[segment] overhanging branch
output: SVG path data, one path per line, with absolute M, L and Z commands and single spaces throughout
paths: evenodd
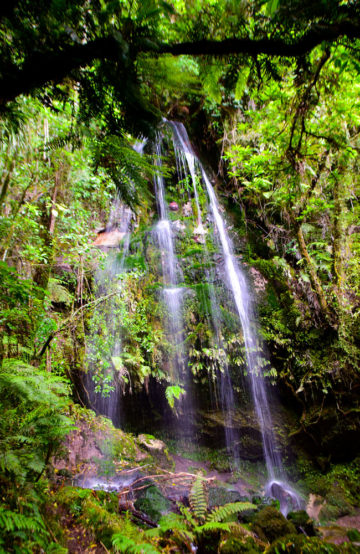
M 6 68 L 0 81 L 0 106 L 14 99 L 21 94 L 25 94 L 50 82 L 59 83 L 74 70 L 88 65 L 96 59 L 119 59 L 121 52 L 120 43 L 113 37 L 107 37 L 98 39 L 85 44 L 75 44 L 69 45 L 57 51 L 43 52 L 32 56 L 20 67 Z
M 16 66 L 4 68 L 0 80 L 0 105 L 4 105 L 21 94 L 26 94 L 50 82 L 60 82 L 78 68 L 85 67 L 97 59 L 104 60 L 109 58 L 121 64 L 123 49 L 123 44 L 113 36 L 92 40 L 85 44 L 72 44 L 64 46 L 57 51 L 42 52 L 28 58 L 20 67 Z M 209 40 L 204 40 L 174 44 L 143 45 L 135 48 L 140 52 L 158 55 L 164 54 L 202 56 L 222 56 L 232 54 L 242 54 L 252 56 L 263 54 L 276 57 L 299 57 L 308 53 L 321 43 L 333 43 L 342 37 L 349 39 L 355 39 L 360 38 L 360 23 L 348 21 L 315 27 L 304 34 L 298 40 L 288 41 L 284 39 L 270 38 L 255 39 L 249 38 L 230 38 L 219 41 Z
M 159 53 L 169 53 L 175 55 L 205 55 L 220 56 L 239 53 L 239 54 L 252 55 L 266 54 L 266 55 L 282 57 L 299 57 L 308 53 L 320 44 L 324 42 L 333 43 L 341 37 L 346 37 L 350 39 L 360 38 L 360 24 L 347 21 L 327 26 L 320 26 L 312 29 L 305 33 L 302 37 L 295 41 L 291 42 L 282 39 L 268 38 L 259 39 L 243 38 L 231 38 L 220 41 L 205 40 L 168 45 L 161 45 L 159 49 Z

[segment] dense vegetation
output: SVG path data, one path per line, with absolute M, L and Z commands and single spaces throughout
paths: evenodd
M 115 359 L 126 395 L 125 406 L 134 421 L 138 418 L 136 404 L 160 389 L 171 418 L 182 390 L 167 372 L 166 359 L 172 347 L 162 326 L 162 308 L 158 301 L 159 255 L 150 236 L 155 214 L 153 153 L 150 147 L 141 156 L 133 147 L 136 140 L 155 136 L 163 117 L 183 120 L 203 162 L 213 174 L 219 196 L 227 208 L 237 254 L 241 257 L 258 294 L 258 321 L 270 356 L 263 373 L 278 387 L 287 433 L 282 445 L 293 463 L 292 472 L 308 491 L 326 498 L 328 520 L 350 513 L 360 502 L 358 479 L 359 434 L 360 282 L 359 129 L 360 9 L 357 1 L 201 1 L 14 0 L 0 7 L 0 205 L 0 403 L 2 411 L 0 430 L 0 551 L 13 552 L 75 552 L 87 548 L 125 552 L 190 551 L 194 543 L 201 552 L 258 552 L 274 541 L 271 552 L 338 552 L 337 548 L 315 538 L 297 536 L 295 526 L 261 503 L 258 509 L 240 500 L 219 508 L 208 506 L 207 489 L 200 476 L 194 481 L 189 506 L 164 516 L 155 530 L 143 531 L 119 511 L 115 494 L 65 487 L 54 471 L 55 458 L 64 456 L 64 440 L 88 419 L 111 435 L 114 431 L 77 406 L 88 403 L 85 374 L 91 365 L 97 390 L 109 396 L 113 386 L 106 363 L 117 329 L 123 334 L 123 357 Z M 225 353 L 215 346 L 204 293 L 203 272 L 216 262 L 216 247 L 210 238 L 194 244 L 192 224 L 184 209 L 188 180 L 175 187 L 173 152 L 168 145 L 161 169 L 171 184 L 167 197 L 182 207 L 178 219 L 183 238 L 176 254 L 183 260 L 183 283 L 192 291 L 186 299 L 185 317 L 189 363 L 204 411 L 207 386 L 214 386 Z M 98 231 L 106 226 L 115 194 L 135 213 L 121 296 L 113 289 L 103 296 L 93 276 L 106 262 L 102 251 L 91 246 Z M 224 337 L 235 390 L 239 393 L 244 362 L 243 345 L 225 298 L 223 302 Z M 135 439 L 122 437 L 110 455 L 135 464 Z M 258 460 L 258 451 L 245 432 L 242 447 Z M 267 535 L 266 517 L 281 530 L 273 536 Z M 75 534 L 82 532 L 84 542 L 76 545 Z M 86 337 L 92 341 L 91 355 L 85 348 Z M 200 196 L 200 209 L 205 211 L 206 197 Z M 239 418 L 241 429 L 250 425 Z M 142 432 L 140 419 L 134 429 Z

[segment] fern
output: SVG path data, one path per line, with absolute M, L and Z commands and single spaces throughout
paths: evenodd
M 214 521 L 210 521 L 212 522 L 206 522 L 204 525 L 198 526 L 194 529 L 195 534 L 200 534 L 204 532 L 208 532 L 223 531 L 229 532 L 231 531 L 230 526 L 228 523 L 222 523 Z
M 190 507 L 198 521 L 204 521 L 208 506 L 206 486 L 206 481 L 199 472 L 191 488 L 189 497 Z
M 159 552 L 154 546 L 149 543 L 143 543 L 137 544 L 134 540 L 123 535 L 118 533 L 112 536 L 112 544 L 117 552 L 120 552 L 126 554 L 159 554 Z
M 172 385 L 174 386 L 168 386 L 165 391 L 165 395 L 169 405 L 173 410 L 175 403 L 175 399 L 179 399 L 181 396 L 185 394 L 185 390 L 181 387 L 177 385 Z
M 68 396 L 68 385 L 60 378 L 29 365 L 20 360 L 3 360 L 3 364 L 0 370 L 0 404 L 2 415 L 0 426 L 0 471 L 4 473 L 14 482 L 18 484 L 37 479 L 43 472 L 50 455 L 59 444 L 64 436 L 73 428 L 72 423 L 65 415 L 69 403 Z
M 26 516 L 10 510 L 6 510 L 0 507 L 0 527 L 7 532 L 12 532 L 21 530 L 36 531 L 44 531 L 44 525 L 43 521 L 39 518 L 37 519 L 33 517 Z
M 230 503 L 219 507 L 212 511 L 207 518 L 207 523 L 216 522 L 222 522 L 232 516 L 240 512 L 253 509 L 256 507 L 252 503 L 248 502 L 236 502 L 234 503 Z
M 192 528 L 196 527 L 197 523 L 190 510 L 190 509 L 182 505 L 178 504 L 179 509 L 181 513 L 184 517 L 188 525 Z
M 180 515 L 173 513 L 169 513 L 161 518 L 158 524 L 158 527 L 150 529 L 145 532 L 145 535 L 150 538 L 161 537 L 171 534 L 176 542 L 185 542 L 186 544 L 193 543 L 195 539 L 194 533 L 189 529 L 193 527 L 194 519 L 190 516 L 191 523 L 190 524 L 186 516 L 182 518 Z

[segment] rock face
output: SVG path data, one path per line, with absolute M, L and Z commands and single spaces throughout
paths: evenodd
M 118 246 L 123 238 L 124 238 L 126 233 L 120 231 L 116 229 L 115 230 L 99 232 L 93 244 L 95 246 L 100 247 L 104 247 L 113 248 Z
M 242 458 L 251 461 L 259 461 L 263 459 L 263 452 L 262 437 L 256 417 L 249 411 L 243 410 L 232 413 L 232 422 L 234 430 L 237 432 L 240 441 L 239 448 Z M 199 432 L 203 435 L 205 443 L 212 447 L 218 448 L 224 440 L 224 428 L 226 425 L 225 414 L 219 411 L 216 412 L 202 412 L 199 421 Z
M 129 466 L 136 466 L 136 462 L 141 462 L 149 456 L 142 450 L 132 436 L 114 428 L 109 420 L 96 416 L 92 411 L 87 411 L 86 415 L 78 417 L 76 421 L 76 430 L 69 433 L 64 442 L 64 450 L 59 458 L 54 458 L 53 463 L 56 473 L 77 479 L 80 475 L 83 478 L 91 478 L 97 476 L 102 467 L 106 465 L 115 474 Z

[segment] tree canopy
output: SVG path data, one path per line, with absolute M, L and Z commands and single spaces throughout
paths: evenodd
M 156 117 L 154 109 L 145 98 L 141 86 L 141 57 L 145 55 L 156 59 L 167 54 L 224 58 L 233 57 L 232 64 L 238 72 L 247 65 L 261 77 L 262 70 L 276 74 L 275 60 L 283 58 L 296 59 L 299 73 L 307 69 L 310 54 L 317 46 L 324 50 L 341 45 L 356 65 L 360 63 L 357 42 L 360 37 L 360 9 L 357 1 L 324 0 L 318 3 L 297 1 L 289 2 L 276 0 L 243 2 L 224 0 L 217 2 L 192 2 L 147 0 L 143 2 L 59 0 L 49 2 L 15 1 L 9 7 L 3 7 L 0 16 L 0 50 L 2 62 L 0 69 L 0 103 L 3 107 L 21 94 L 35 93 L 45 95 L 44 86 L 53 84 L 58 95 L 66 96 L 66 80 L 76 82 L 82 99 L 96 110 L 104 107 L 101 97 L 106 89 L 111 90 L 112 99 L 131 129 L 137 126 L 132 117 L 136 110 L 138 121 L 153 123 Z

